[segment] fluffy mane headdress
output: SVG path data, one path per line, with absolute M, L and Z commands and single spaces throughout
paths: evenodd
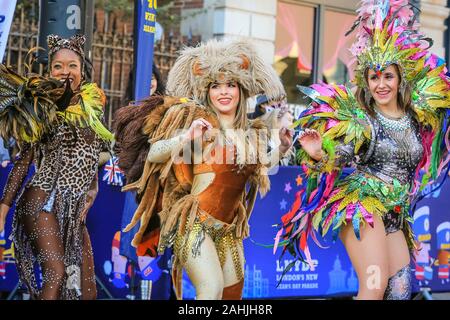
M 167 91 L 170 95 L 186 97 L 193 99 L 203 104 L 206 101 L 209 85 L 214 82 L 223 82 L 231 80 L 237 81 L 250 96 L 263 93 L 270 99 L 277 100 L 282 100 L 286 95 L 282 84 L 274 69 L 268 64 L 258 55 L 254 46 L 249 39 L 219 40 L 214 39 L 195 47 L 184 48 L 168 76 Z

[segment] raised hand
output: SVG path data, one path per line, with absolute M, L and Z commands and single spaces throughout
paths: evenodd
M 298 140 L 303 149 L 307 152 L 310 157 L 317 161 L 323 157 L 322 144 L 322 138 L 316 130 L 312 129 L 306 129 L 298 135 Z
M 194 120 L 185 135 L 186 140 L 192 140 L 196 139 L 200 137 L 208 130 L 212 129 L 213 127 L 209 122 L 202 118 L 201 118 Z

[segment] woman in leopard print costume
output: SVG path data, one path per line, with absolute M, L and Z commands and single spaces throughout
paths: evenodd
M 64 110 L 56 110 L 48 131 L 38 139 L 30 139 L 29 135 L 23 135 L 22 148 L 7 181 L 0 207 L 0 230 L 3 229 L 6 214 L 16 198 L 27 175 L 31 163 L 36 159 L 36 172 L 27 184 L 18 198 L 13 224 L 13 239 L 20 280 L 25 283 L 34 299 L 96 299 L 96 287 L 93 258 L 90 240 L 85 223 L 86 214 L 94 199 L 98 189 L 97 170 L 100 153 L 106 142 L 112 140 L 112 135 L 101 123 L 106 96 L 94 83 L 85 83 L 83 70 L 86 66 L 83 49 L 84 37 L 76 36 L 69 39 L 62 39 L 57 36 L 49 36 L 49 73 L 52 78 L 62 80 L 70 81 L 70 87 L 73 92 L 70 102 Z M 39 264 L 43 276 L 40 290 L 35 277 L 34 268 L 35 261 Z M 2 68 L 2 78 L 8 69 Z

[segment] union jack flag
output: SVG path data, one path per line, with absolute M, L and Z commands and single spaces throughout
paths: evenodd
M 107 163 L 104 167 L 104 172 L 105 172 L 102 180 L 107 182 L 107 184 L 112 185 L 119 186 L 123 186 L 123 182 L 124 174 L 123 170 L 118 166 L 118 157 L 114 156 L 107 162 Z

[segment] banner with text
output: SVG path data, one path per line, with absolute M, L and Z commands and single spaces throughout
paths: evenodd
M 9 34 L 11 25 L 13 18 L 17 0 L 0 0 L 0 64 L 3 60 L 4 54 L 5 52 Z

